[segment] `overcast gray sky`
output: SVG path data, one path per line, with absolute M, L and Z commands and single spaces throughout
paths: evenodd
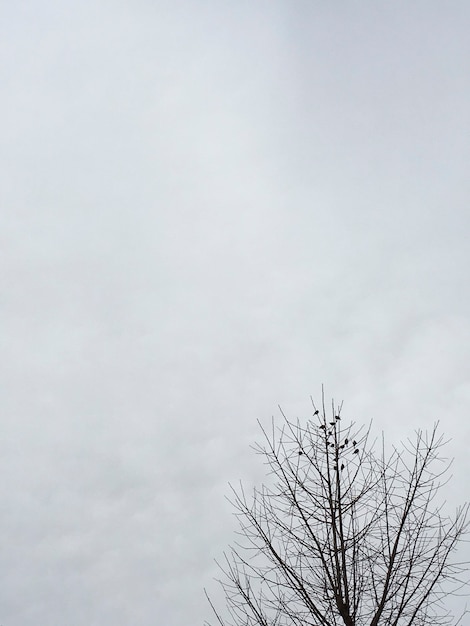
M 0 250 L 1 426 L 0 449 L 0 623 L 6 626 L 184 626 L 201 623 L 209 614 L 202 591 L 216 573 L 213 562 L 231 540 L 234 523 L 224 499 L 228 481 L 260 481 L 264 470 L 248 448 L 257 434 L 256 420 L 268 421 L 279 403 L 290 417 L 310 416 L 309 394 L 318 399 L 323 382 L 328 397 L 344 400 L 343 416 L 369 422 L 396 440 L 439 419 L 450 438 L 449 454 L 456 457 L 456 478 L 445 494 L 455 504 L 468 496 L 470 381 L 469 194 L 470 2 L 411 1 L 405 3 L 249 0 L 0 1 L 0 119 L 1 129 Z

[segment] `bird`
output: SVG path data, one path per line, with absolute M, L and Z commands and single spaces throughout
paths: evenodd
M 318 415 L 319 414 L 319 410 L 314 410 L 316 411 L 312 414 L 314 415 Z
M 353 446 L 356 446 L 357 444 L 356 440 L 353 440 Z
M 347 445 L 349 441 L 348 437 L 347 439 L 346 437 L 344 444 L 345 445 Z
M 300 449 L 298 452 L 298 455 L 303 455 L 303 453 Z
M 336 420 L 340 420 L 341 419 L 339 415 L 336 415 L 335 418 Z
M 341 471 L 343 471 L 345 466 L 343 462 L 341 465 Z
M 326 428 L 327 427 L 323 424 L 318 428 L 325 430 Z
M 329 422 L 330 425 L 334 426 L 335 424 L 335 422 Z
M 354 454 L 360 453 L 359 452 L 359 451 L 357 448 L 355 451 L 354 449 Z

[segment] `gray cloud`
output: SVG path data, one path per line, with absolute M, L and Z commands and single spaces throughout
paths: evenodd
M 318 395 L 321 384 L 345 404 L 345 413 L 359 420 L 373 419 L 396 440 L 439 419 L 453 441 L 448 452 L 456 455 L 456 480 L 449 494 L 464 500 L 470 399 L 469 364 L 468 205 L 469 11 L 466 2 L 344 6 L 315 3 L 132 3 L 82 3 L 74 7 L 50 0 L 42 3 L 6 3 L 0 10 L 1 96 L 0 324 L 1 360 L 0 525 L 3 540 L 0 593 L 1 621 L 6 626 L 44 623 L 182 626 L 209 616 L 202 590 L 215 573 L 213 561 L 230 541 L 234 524 L 224 497 L 228 480 L 262 480 L 263 468 L 248 450 L 257 433 L 256 418 L 267 421 L 280 403 L 291 416 L 309 416 L 309 394 Z

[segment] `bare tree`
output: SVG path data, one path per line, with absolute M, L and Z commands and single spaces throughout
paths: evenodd
M 268 483 L 248 497 L 242 487 L 233 490 L 232 502 L 240 523 L 239 540 L 224 557 L 220 582 L 226 598 L 228 618 L 223 617 L 208 597 L 219 625 L 254 626 L 425 626 L 459 623 L 445 607 L 445 598 L 460 591 L 466 564 L 455 561 L 455 548 L 467 529 L 468 504 L 460 507 L 450 516 L 436 500 L 437 493 L 446 482 L 450 463 L 442 457 L 442 446 L 446 443 L 435 427 L 429 434 L 419 431 L 399 448 L 388 449 L 384 442 L 371 441 L 370 428 L 357 428 L 355 424 L 343 425 L 341 410 L 333 405 L 329 418 L 324 403 L 319 411 L 312 402 L 315 414 L 307 424 L 289 421 L 283 414 L 282 425 L 269 432 L 262 428 L 265 442 L 254 447 L 268 466 Z

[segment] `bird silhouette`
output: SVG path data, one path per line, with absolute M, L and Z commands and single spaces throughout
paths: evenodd
M 298 452 L 298 455 L 303 455 L 303 453 L 300 449 Z
M 330 425 L 334 426 L 335 424 L 335 422 L 329 422 Z
M 341 419 L 339 415 L 336 415 L 335 418 L 336 420 L 340 420 Z
M 327 427 L 323 424 L 318 428 L 325 430 L 326 428 Z
M 359 452 L 359 451 L 357 448 L 355 451 L 354 449 L 354 454 L 360 453 Z
M 312 414 L 314 415 L 318 415 L 319 414 L 319 410 L 314 410 L 316 411 Z
M 341 471 L 343 471 L 345 466 L 343 462 L 341 465 Z
M 347 445 L 349 441 L 346 437 L 344 444 L 345 445 Z
M 353 446 L 356 446 L 357 444 L 356 440 L 353 440 Z

